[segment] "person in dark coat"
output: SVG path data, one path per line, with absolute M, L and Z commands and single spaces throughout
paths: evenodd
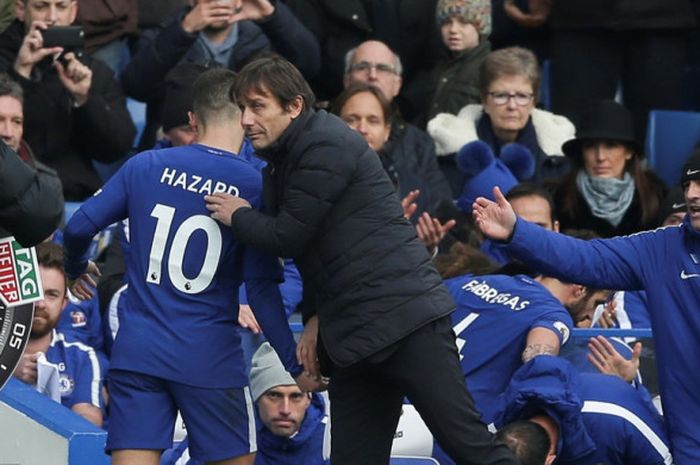
M 376 40 L 384 43 L 399 55 L 404 66 L 404 83 L 401 93 L 397 98 L 397 103 L 406 121 L 413 121 L 428 105 L 428 81 L 438 57 L 434 51 L 440 47 L 439 35 L 433 19 L 437 0 L 387 0 L 377 1 L 355 0 L 288 0 L 289 7 L 313 33 L 322 46 L 321 52 L 322 60 L 321 71 L 312 82 L 312 87 L 319 100 L 332 100 L 342 89 L 342 80 L 345 73 L 344 57 L 349 50 L 368 40 Z
M 163 115 L 164 84 L 167 73 L 179 63 L 188 62 L 204 64 L 213 60 L 236 72 L 257 54 L 273 50 L 290 60 L 301 70 L 306 78 L 311 78 L 318 72 L 320 65 L 319 45 L 315 37 L 291 12 L 284 2 L 265 0 L 257 2 L 244 0 L 239 11 L 234 10 L 234 2 L 227 3 L 196 0 L 193 6 L 186 6 L 162 22 L 158 27 L 144 31 L 139 40 L 132 58 L 126 67 L 121 78 L 126 94 L 133 98 L 147 103 L 147 124 L 138 148 L 143 150 L 150 149 L 156 140 L 156 132 L 162 121 Z
M 319 330 L 318 352 L 323 375 L 329 376 L 332 426 L 331 462 L 335 465 L 357 464 L 387 464 L 404 397 L 409 397 L 447 453 L 463 464 L 517 464 L 505 446 L 496 442 L 480 420 L 464 384 L 449 315 L 455 308 L 412 224 L 404 218 L 402 208 L 376 154 L 368 146 L 365 140 L 337 117 L 313 109 L 313 93 L 296 68 L 280 57 L 268 57 L 252 62 L 241 70 L 233 92 L 243 113 L 241 121 L 246 134 L 260 156 L 268 160 L 264 181 L 264 200 L 269 213 L 255 213 L 244 200 L 222 193 L 204 197 L 212 217 L 230 226 L 239 241 L 275 255 L 294 258 L 303 280 L 305 315 L 317 314 Z M 302 343 L 297 350 L 307 370 L 316 374 L 316 345 Z
M 659 208 L 666 192 L 663 182 L 652 172 L 642 166 L 643 149 L 635 140 L 631 115 L 624 107 L 613 101 L 596 101 L 584 117 L 576 138 L 567 141 L 562 147 L 567 157 L 573 161 L 574 169 L 560 181 L 554 192 L 554 198 L 561 229 L 589 229 L 604 237 L 630 234 L 655 227 Z
M 640 141 L 645 140 L 648 112 L 653 109 L 681 109 L 683 103 L 684 73 L 686 61 L 686 34 L 696 25 L 691 0 L 568 0 L 551 2 L 551 87 L 552 111 L 567 117 L 578 127 L 589 103 L 598 99 L 614 99 L 619 89 L 625 106 L 632 112 L 634 130 Z
M 103 183 L 92 165 L 93 161 L 109 163 L 119 160 L 128 153 L 135 135 L 135 128 L 126 107 L 124 95 L 110 68 L 98 60 L 85 56 L 79 58 L 74 52 L 64 53 L 61 59 L 54 62 L 50 57 L 62 51 L 61 47 L 43 47 L 42 30 L 52 26 L 66 26 L 72 24 L 77 14 L 78 1 L 63 2 L 68 8 L 60 9 L 55 7 L 56 1 L 23 0 L 16 3 L 17 18 L 0 37 L 0 71 L 5 71 L 23 86 L 25 103 L 24 136 L 39 160 L 57 171 L 62 181 L 65 199 L 69 201 L 80 201 L 92 195 Z M 52 3 L 51 8 L 38 8 L 45 3 Z

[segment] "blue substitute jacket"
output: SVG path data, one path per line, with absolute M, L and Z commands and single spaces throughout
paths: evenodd
M 497 428 L 519 419 L 526 419 L 542 411 L 554 419 L 560 429 L 560 438 L 557 448 L 557 464 L 568 465 L 656 465 L 671 464 L 672 460 L 662 420 L 649 398 L 619 378 L 609 375 L 587 373 L 579 374 L 573 366 L 560 357 L 538 356 L 517 370 L 508 387 L 497 401 L 498 412 L 494 424 Z
M 627 236 L 586 241 L 547 231 L 538 226 L 518 218 L 511 242 L 502 245 L 509 254 L 544 273 L 565 280 L 599 288 L 646 291 L 652 329 L 654 333 L 660 390 L 668 432 L 676 465 L 694 465 L 700 463 L 700 350 L 700 233 L 693 228 L 687 215 L 682 224 Z

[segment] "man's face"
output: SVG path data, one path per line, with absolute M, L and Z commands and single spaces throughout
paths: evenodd
M 537 224 L 548 230 L 559 232 L 559 225 L 558 221 L 553 221 L 550 206 L 547 200 L 537 195 L 527 195 L 529 196 L 518 197 L 510 201 L 513 209 L 516 214 L 527 221 Z
M 566 306 L 577 328 L 590 328 L 593 322 L 593 318 L 596 308 L 600 305 L 606 304 L 611 295 L 611 291 L 607 290 L 600 290 L 593 293 L 584 293 L 581 298 L 575 299 Z
M 388 139 L 391 127 L 385 120 L 383 111 L 379 101 L 371 92 L 360 92 L 351 97 L 343 106 L 340 116 L 350 127 L 361 134 L 375 152 L 379 152 Z
M 263 423 L 275 436 L 290 437 L 299 430 L 304 419 L 306 411 L 310 404 L 310 399 L 308 395 L 303 393 L 296 385 L 290 385 L 286 386 L 278 386 L 270 389 L 261 396 L 258 401 L 258 406 L 260 417 Z
M 23 112 L 22 103 L 14 97 L 6 96 L 0 96 L 0 137 L 13 151 L 18 151 L 23 134 Z
M 38 338 L 44 336 L 53 330 L 56 326 L 63 310 L 67 303 L 66 292 L 66 281 L 62 272 L 54 268 L 47 268 L 40 265 L 39 270 L 43 286 L 44 298 L 36 302 L 31 334 L 31 338 Z
M 27 29 L 30 27 L 33 21 L 42 21 L 48 26 L 66 26 L 70 25 L 75 21 L 77 13 L 77 1 L 73 0 L 16 0 L 16 14 L 18 19 L 22 21 Z
M 347 87 L 352 84 L 358 82 L 369 84 L 378 87 L 389 101 L 393 101 L 400 91 L 402 80 L 396 71 L 396 59 L 393 53 L 386 45 L 381 42 L 375 41 L 367 41 L 360 45 L 357 49 L 351 64 L 351 70 L 344 76 L 344 86 Z
M 691 180 L 684 185 L 684 193 L 688 211 L 692 227 L 697 231 L 700 231 L 700 180 Z
M 255 149 L 263 149 L 269 146 L 277 140 L 292 122 L 301 112 L 304 107 L 300 96 L 286 110 L 272 94 L 263 89 L 262 94 L 251 88 L 239 102 L 241 113 L 241 124 L 246 136 L 250 141 Z

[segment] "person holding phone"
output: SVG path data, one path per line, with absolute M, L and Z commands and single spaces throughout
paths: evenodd
M 45 34 L 53 28 L 71 25 L 75 20 L 78 8 L 77 0 L 18 0 L 16 4 L 16 19 L 0 36 L 0 71 L 7 71 L 10 76 L 22 85 L 25 96 L 25 137 L 39 160 L 57 171 L 61 179 L 66 200 L 79 202 L 90 196 L 103 184 L 92 164 L 93 160 L 107 163 L 117 161 L 128 153 L 135 134 L 135 128 L 127 110 L 124 96 L 110 69 L 101 62 L 88 56 L 78 57 L 76 51 L 47 43 Z

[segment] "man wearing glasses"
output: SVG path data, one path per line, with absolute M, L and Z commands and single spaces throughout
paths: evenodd
M 392 125 L 389 139 L 383 149 L 397 168 L 413 173 L 425 181 L 430 191 L 432 211 L 444 200 L 451 201 L 453 194 L 443 174 L 438 166 L 435 154 L 434 143 L 428 134 L 417 127 L 406 122 L 397 114 Z M 402 66 L 399 57 L 383 42 L 370 40 L 347 52 L 345 59 L 345 72 L 343 83 L 346 88 L 352 84 L 359 82 L 377 86 L 396 109 L 394 100 L 398 95 L 402 86 Z

